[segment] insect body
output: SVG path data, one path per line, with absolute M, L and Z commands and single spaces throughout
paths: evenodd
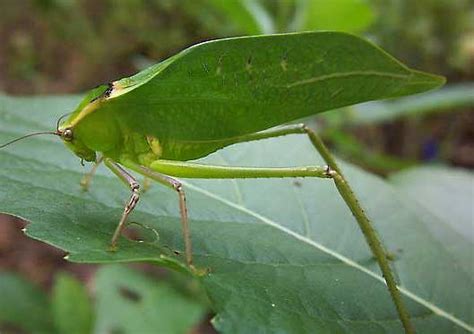
M 409 69 L 373 45 L 357 37 L 343 33 L 327 32 L 315 32 L 225 39 L 200 44 L 184 51 L 131 77 L 98 87 L 89 92 L 69 118 L 57 128 L 57 133 L 75 154 L 85 161 L 102 162 L 131 188 L 131 195 L 111 242 L 114 248 L 129 215 L 139 200 L 139 184 L 126 169 L 132 170 L 175 190 L 179 199 L 187 263 L 192 266 L 192 251 L 184 189 L 175 177 L 198 178 L 258 178 L 281 177 L 316 177 L 333 179 L 341 195 L 354 215 L 371 249 L 378 261 L 406 331 L 411 332 L 411 326 L 397 289 L 383 249 L 375 233 L 335 161 L 317 135 L 304 125 L 290 125 L 275 127 L 320 112 L 365 101 L 411 94 L 438 87 L 444 82 L 442 78 Z M 255 168 L 212 166 L 186 162 L 204 156 L 232 144 L 297 133 L 306 135 L 327 163 L 328 167 Z

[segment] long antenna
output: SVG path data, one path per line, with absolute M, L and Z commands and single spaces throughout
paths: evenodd
M 38 135 L 42 135 L 47 134 L 55 135 L 59 136 L 60 134 L 59 132 L 47 131 L 45 132 L 38 132 L 29 134 L 19 137 L 4 144 L 0 145 L 0 149 L 1 149 L 7 146 L 23 139 Z

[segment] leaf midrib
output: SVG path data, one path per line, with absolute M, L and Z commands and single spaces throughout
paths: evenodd
M 316 318 L 310 314 L 306 313 L 307 317 L 317 320 L 322 320 L 326 322 L 339 323 L 341 320 L 345 322 L 356 323 L 370 323 L 368 324 L 376 323 L 380 323 L 378 324 L 397 322 L 399 321 L 398 317 L 385 319 L 373 318 L 365 320 L 363 319 L 352 319 L 343 317 L 338 314 L 338 319 L 334 318 L 324 317 L 320 315 Z M 288 307 L 284 304 L 280 305 L 276 301 L 274 310 L 281 313 L 281 309 L 289 313 L 298 314 L 300 313 L 292 308 Z M 268 301 L 258 297 L 253 293 L 245 294 L 246 291 L 241 291 L 240 293 L 245 295 L 247 299 L 253 299 L 258 301 L 262 303 L 268 303 Z M 425 319 L 433 315 L 437 314 L 431 311 L 430 313 L 410 317 L 413 319 Z M 338 313 L 335 310 L 331 310 L 336 313 Z

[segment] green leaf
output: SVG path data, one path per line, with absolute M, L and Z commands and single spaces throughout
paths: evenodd
M 216 314 L 214 325 L 223 333 L 276 332 L 289 333 L 312 332 L 398 333 L 402 330 L 397 315 L 377 266 L 350 212 L 338 195 L 331 180 L 302 180 L 274 179 L 270 180 L 189 180 L 184 183 L 187 194 L 196 266 L 210 270 L 201 280 Z M 183 256 L 165 261 L 161 256 L 173 257 L 172 249 L 182 250 L 178 203 L 174 192 L 157 184 L 144 194 L 131 220 L 154 229 L 159 233 L 158 241 L 151 232 L 147 242 L 137 242 L 121 237 L 118 252 L 107 252 L 110 239 L 130 192 L 113 176 L 100 169 L 88 193 L 81 192 L 79 182 L 85 170 L 56 137 L 38 136 L 0 151 L 0 211 L 21 217 L 32 222 L 27 229 L 27 234 L 69 252 L 69 260 L 79 262 L 107 262 L 150 261 L 172 267 Z M 474 324 L 472 287 L 473 281 L 472 262 L 464 261 L 473 250 L 472 245 L 415 201 L 386 182 L 348 164 L 343 164 L 343 168 L 363 206 L 379 232 L 388 250 L 395 255 L 394 267 L 415 326 L 420 333 L 464 333 L 472 329 Z M 212 163 L 236 165 L 275 166 L 322 164 L 305 137 L 295 135 L 289 137 L 238 145 L 220 151 L 204 160 Z M 78 97 L 48 98 L 20 98 L 0 97 L 0 143 L 29 131 L 53 129 L 57 117 L 75 107 Z
M 169 283 L 163 281 L 158 282 L 130 269 L 120 266 L 108 266 L 103 268 L 98 272 L 95 280 L 96 292 L 96 302 L 97 322 L 95 328 L 95 333 L 167 333 L 171 334 L 190 333 L 192 328 L 199 324 L 206 312 L 205 307 L 174 290 Z
M 333 30 L 351 32 L 361 32 L 367 29 L 373 22 L 375 18 L 375 14 L 369 2 L 365 0 L 333 0 L 329 1 L 325 0 L 301 0 L 302 5 L 297 16 L 297 21 L 296 30 Z
M 391 176 L 391 182 L 410 197 L 414 201 L 431 212 L 439 221 L 446 224 L 456 232 L 459 237 L 465 238 L 469 242 L 474 243 L 474 216 L 473 211 L 474 185 L 474 174 L 470 171 L 458 168 L 451 168 L 439 166 L 430 166 L 411 169 L 406 171 L 400 172 Z M 472 254 L 466 254 L 471 262 L 472 260 Z
M 49 301 L 47 295 L 39 288 L 19 275 L 6 272 L 0 273 L 0 329 L 10 325 L 15 328 L 19 328 L 29 333 L 54 333 Z
M 67 273 L 60 273 L 56 278 L 52 296 L 52 309 L 55 325 L 58 333 L 83 334 L 91 333 L 93 321 L 92 305 L 84 286 L 78 281 Z
M 213 7 L 225 16 L 231 24 L 233 24 L 242 32 L 249 35 L 266 34 L 274 32 L 274 25 L 273 20 L 269 14 L 258 0 L 205 0 L 204 3 Z

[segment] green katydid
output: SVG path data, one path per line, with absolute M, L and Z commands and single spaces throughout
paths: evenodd
M 82 181 L 86 188 L 98 164 L 102 162 L 130 188 L 132 193 L 111 241 L 111 249 L 115 248 L 129 215 L 139 200 L 139 184 L 126 168 L 175 190 L 178 194 L 185 249 L 185 260 L 192 268 L 192 251 L 184 189 L 179 181 L 173 177 L 194 178 L 255 178 L 316 177 L 333 179 L 339 192 L 356 219 L 381 269 L 406 332 L 413 332 L 409 317 L 403 305 L 385 252 L 376 234 L 334 159 L 316 134 L 304 125 L 282 125 L 289 122 L 324 111 L 365 101 L 413 94 L 435 88 L 445 83 L 441 77 L 409 69 L 377 47 L 355 36 L 337 32 L 310 32 L 302 33 L 246 37 L 217 40 L 196 45 L 131 77 L 100 86 L 90 91 L 72 114 L 51 133 L 60 136 L 67 146 L 81 159 L 95 163 L 93 169 Z M 326 162 L 326 167 L 313 166 L 281 168 L 258 168 L 213 166 L 187 162 L 207 155 L 217 150 L 233 144 L 280 136 L 290 134 L 305 134 Z

